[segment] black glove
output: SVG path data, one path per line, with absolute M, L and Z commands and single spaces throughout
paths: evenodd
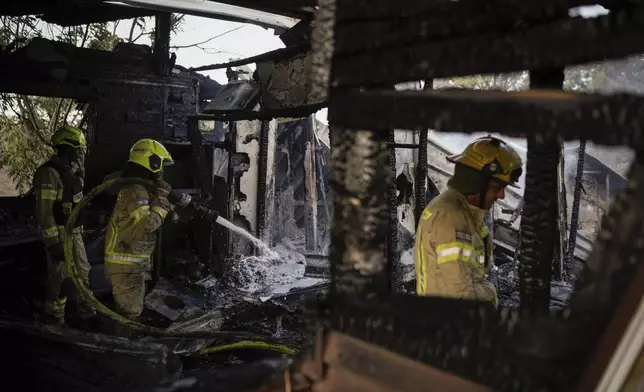
M 50 255 L 54 263 L 65 262 L 64 247 L 62 242 L 59 242 L 47 247 L 47 251 Z

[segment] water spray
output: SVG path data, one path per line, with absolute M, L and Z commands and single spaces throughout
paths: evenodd
M 170 203 L 182 209 L 191 210 L 205 220 L 216 223 L 235 233 L 242 236 L 254 244 L 260 251 L 263 254 L 270 257 L 278 257 L 277 253 L 273 251 L 262 241 L 255 237 L 250 233 L 222 217 L 215 211 L 206 207 L 194 203 L 190 195 L 173 190 L 169 193 L 168 198 Z
M 85 206 L 100 194 L 111 188 L 118 188 L 131 185 L 143 185 L 149 190 L 156 190 L 156 185 L 151 181 L 135 178 L 117 178 L 100 184 L 87 194 L 83 198 L 74 208 L 69 216 L 65 226 L 64 239 L 64 251 L 66 267 L 79 295 L 98 312 L 127 327 L 153 336 L 181 338 L 204 339 L 218 339 L 239 342 L 239 345 L 230 346 L 226 345 L 226 350 L 235 347 L 270 349 L 284 352 L 284 345 L 297 349 L 288 343 L 281 340 L 248 333 L 233 331 L 217 331 L 187 332 L 171 331 L 143 324 L 127 318 L 115 312 L 99 301 L 78 274 L 73 259 L 73 232 L 81 210 Z M 189 195 L 185 195 L 174 191 L 172 198 L 182 205 L 193 208 L 205 218 L 218 223 L 223 222 L 229 222 L 219 216 L 216 212 L 193 203 Z M 215 351 L 214 347 L 208 351 Z

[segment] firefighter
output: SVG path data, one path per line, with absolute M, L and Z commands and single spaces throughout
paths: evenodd
M 446 159 L 455 165 L 454 175 L 449 181 L 447 190 L 432 200 L 424 210 L 418 224 L 414 248 L 417 285 L 417 294 L 468 299 L 490 302 L 497 308 L 498 302 L 496 290 L 492 283 L 486 279 L 492 264 L 492 242 L 488 227 L 483 219 L 496 200 L 503 199 L 506 186 L 516 187 L 516 183 L 522 173 L 522 160 L 516 151 L 503 141 L 494 137 L 488 136 L 476 140 L 467 146 L 461 154 L 451 156 Z
M 43 242 L 46 248 L 48 276 L 46 286 L 45 321 L 52 324 L 63 325 L 65 321 L 66 298 L 61 292 L 63 281 L 68 277 L 63 249 L 63 235 L 68 216 L 74 207 L 83 198 L 84 168 L 84 160 L 87 149 L 85 136 L 79 128 L 64 126 L 55 131 L 50 140 L 57 154 L 35 171 L 33 182 L 36 204 L 35 210 Z M 82 234 L 82 221 L 73 231 L 73 260 L 80 277 L 89 287 L 89 274 L 90 268 L 87 257 Z M 77 310 L 79 316 L 85 320 L 95 315 L 95 310 L 79 298 Z
M 172 188 L 163 179 L 163 168 L 174 163 L 171 156 L 162 144 L 152 139 L 141 139 L 132 146 L 126 168 L 122 174 L 124 178 L 133 177 L 154 181 L 157 187 L 151 191 L 140 185 L 129 185 L 119 191 L 114 209 L 107 226 L 105 245 L 105 264 L 106 272 L 112 282 L 113 296 L 117 312 L 131 320 L 138 321 L 142 312 L 145 292 L 145 282 L 149 277 L 152 263 L 151 259 L 156 243 L 156 232 L 162 225 L 171 207 L 167 197 Z M 130 336 L 130 329 L 119 324 L 115 333 L 121 336 Z

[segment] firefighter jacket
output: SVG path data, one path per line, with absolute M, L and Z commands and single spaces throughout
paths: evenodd
M 34 174 L 33 184 L 35 200 L 35 212 L 44 244 L 47 247 L 63 241 L 64 227 L 71 212 L 75 206 L 83 198 L 83 180 L 81 176 L 73 173 L 71 168 L 62 163 L 58 156 L 54 156 L 47 162 L 39 167 Z M 82 221 L 78 220 L 74 233 L 82 233 Z
M 126 265 L 140 265 L 141 263 L 150 264 L 151 257 L 156 245 L 156 230 L 161 227 L 167 214 L 165 209 L 151 205 L 150 194 L 143 185 L 130 185 L 120 190 L 117 200 L 106 231 L 105 254 L 105 262 Z
M 492 243 L 488 228 L 484 221 L 485 211 L 468 203 L 465 196 L 450 188 L 430 202 L 423 212 L 417 228 L 414 251 L 418 295 L 427 295 L 489 301 L 496 307 L 498 301 L 495 287 L 487 279 L 487 274 L 491 267 L 492 259 Z

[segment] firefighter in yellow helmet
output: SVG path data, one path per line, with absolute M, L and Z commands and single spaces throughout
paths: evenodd
M 496 200 L 504 198 L 506 186 L 516 187 L 516 183 L 522 174 L 522 160 L 516 151 L 503 141 L 494 137 L 488 136 L 476 140 L 467 146 L 461 154 L 448 157 L 448 161 L 455 164 L 454 176 L 448 181 L 448 189 L 430 202 L 423 212 L 417 228 L 414 247 L 417 287 L 417 294 L 487 301 L 498 307 L 498 299 L 495 287 L 486 278 L 492 264 L 492 240 L 484 220 L 485 214 L 493 205 Z
M 151 259 L 156 243 L 156 230 L 161 227 L 171 207 L 167 197 L 172 188 L 163 179 L 163 168 L 173 164 L 172 157 L 162 144 L 152 139 L 141 139 L 134 144 L 130 151 L 127 167 L 122 174 L 123 178 L 132 177 L 155 181 L 157 187 L 153 192 L 140 185 L 131 185 L 123 188 L 119 191 L 114 209 L 107 227 L 105 243 L 105 270 L 112 282 L 113 295 L 117 313 L 137 322 L 143 310 L 146 278 L 151 268 Z M 122 336 L 129 336 L 130 332 L 128 328 L 118 325 L 116 333 Z
M 80 129 L 65 125 L 54 132 L 50 141 L 57 152 L 52 158 L 37 169 L 34 175 L 33 184 L 36 203 L 35 214 L 38 221 L 43 243 L 46 247 L 48 276 L 46 285 L 45 320 L 49 323 L 61 325 L 65 323 L 65 315 L 66 297 L 60 294 L 63 282 L 68 276 L 64 259 L 63 244 L 64 227 L 73 208 L 83 198 L 84 168 L 84 160 L 87 149 L 85 136 Z M 89 287 L 88 275 L 90 270 L 82 235 L 82 221 L 73 231 L 73 256 L 76 269 L 81 277 Z M 77 309 L 80 318 L 87 319 L 95 315 L 95 310 L 79 298 Z

